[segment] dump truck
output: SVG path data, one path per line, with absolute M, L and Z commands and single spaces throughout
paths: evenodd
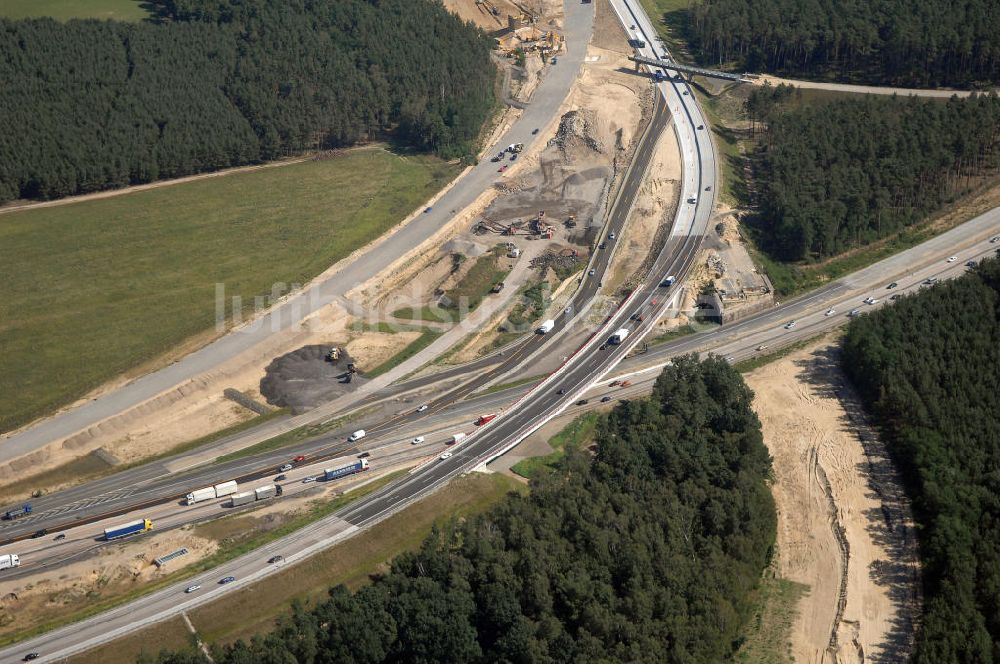
M 609 339 L 609 343 L 614 344 L 620 344 L 626 339 L 629 334 L 629 330 L 626 328 L 621 328 L 614 332 Z
M 328 481 L 365 471 L 370 467 L 366 458 L 358 461 L 330 468 L 324 470 L 324 479 Z
M 5 512 L 3 518 L 6 520 L 13 520 L 32 513 L 32 505 L 29 503 L 24 503 L 21 507 L 9 510 Z
M 255 501 L 255 495 L 251 492 L 242 492 L 231 495 L 230 507 L 235 507 L 251 503 Z
M 0 570 L 17 567 L 21 564 L 17 554 L 4 554 L 0 556 Z
M 541 326 L 536 330 L 538 334 L 546 334 L 553 329 L 555 324 L 554 320 L 550 319 L 543 322 Z
M 141 519 L 135 521 L 109 528 L 104 530 L 105 540 L 110 541 L 126 537 L 134 534 L 148 531 L 152 529 L 153 525 L 151 519 Z

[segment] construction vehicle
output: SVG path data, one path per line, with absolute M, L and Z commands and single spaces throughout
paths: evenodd
M 577 225 L 574 214 L 570 214 L 566 221 L 564 223 L 567 228 L 573 228 Z
M 326 357 L 326 359 L 332 362 L 335 362 L 339 360 L 341 351 L 338 347 L 333 347 L 329 352 Z
M 499 282 L 493 286 L 491 290 L 492 293 L 497 294 L 501 292 L 504 288 L 505 287 L 505 283 L 503 282 Z

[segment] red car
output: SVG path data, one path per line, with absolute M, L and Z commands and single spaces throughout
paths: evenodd
M 483 425 L 491 421 L 496 418 L 497 414 L 490 414 L 488 415 L 484 415 L 479 417 L 475 423 L 478 427 L 479 426 Z
M 292 461 L 296 463 L 306 461 L 306 457 L 303 455 L 299 455 L 295 457 L 294 457 Z
M 506 170 L 507 166 L 508 165 L 504 164 L 498 170 L 498 172 L 503 172 Z

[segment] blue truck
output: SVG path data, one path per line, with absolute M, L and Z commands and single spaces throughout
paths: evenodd
M 12 520 L 32 513 L 32 505 L 29 503 L 24 503 L 21 507 L 6 511 L 3 517 L 6 520 Z
M 151 519 L 141 519 L 136 521 L 131 522 L 110 528 L 104 530 L 105 540 L 110 541 L 126 537 L 130 535 L 151 530 L 153 528 Z
M 359 461 L 324 470 L 324 480 L 330 480 L 337 479 L 349 475 L 365 471 L 369 466 L 367 459 L 361 459 Z
M 654 73 L 654 78 L 656 82 L 660 82 L 668 80 L 668 76 L 661 70 L 656 70 Z

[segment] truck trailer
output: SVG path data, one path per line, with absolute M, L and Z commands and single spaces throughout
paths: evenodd
M 251 503 L 256 500 L 254 492 L 241 492 L 232 495 L 230 503 L 230 507 L 235 507 Z
M 620 344 L 626 339 L 629 334 L 629 330 L 626 328 L 621 328 L 609 337 L 609 343 L 614 344 Z
M 4 514 L 3 518 L 6 520 L 13 520 L 32 513 L 32 505 L 29 503 L 24 503 L 21 507 L 9 510 Z
M 232 481 L 228 481 L 214 486 L 216 497 L 220 498 L 237 493 L 238 491 L 238 483 L 234 480 Z
M 21 564 L 17 554 L 4 554 L 0 556 L 0 570 L 17 567 Z
M 104 530 L 105 540 L 110 541 L 126 537 L 134 534 L 151 530 L 153 528 L 151 519 L 141 519 L 136 521 L 131 522 L 110 528 Z
M 254 490 L 255 498 L 257 501 L 268 499 L 274 497 L 276 494 L 275 485 L 264 485 L 266 486 L 259 487 Z
M 361 460 L 324 470 L 324 479 L 328 481 L 365 471 L 369 466 L 367 459 L 361 459 Z
M 458 433 L 454 434 L 445 443 L 449 445 L 458 443 L 466 437 L 466 435 L 463 431 Z

